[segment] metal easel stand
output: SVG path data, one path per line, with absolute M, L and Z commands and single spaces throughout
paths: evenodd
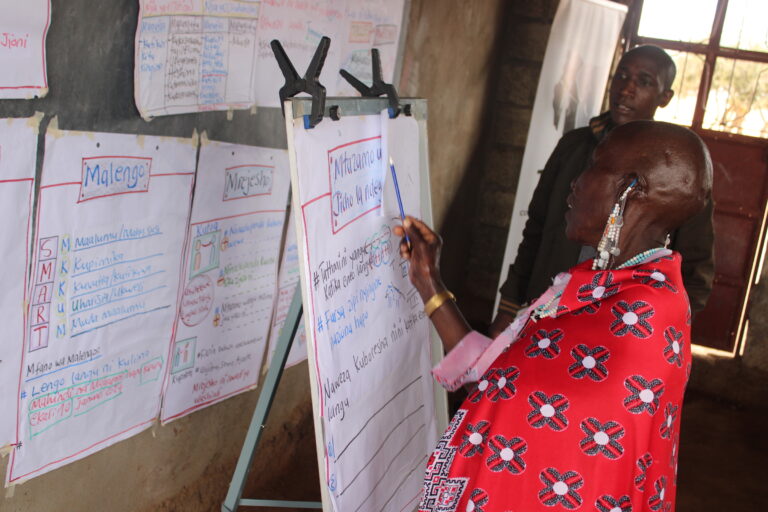
M 297 286 L 281 333 L 278 339 L 276 347 L 236 466 L 225 501 L 222 505 L 222 512 L 235 512 L 239 506 L 318 509 L 322 508 L 322 502 L 250 499 L 243 499 L 242 495 L 246 480 L 252 464 L 256 448 L 262 433 L 296 332 L 302 315 L 301 286 Z M 322 37 L 304 76 L 299 76 L 279 41 L 274 39 L 270 44 L 285 80 L 285 84 L 279 91 L 280 102 L 284 112 L 284 104 L 285 100 L 301 92 L 309 93 L 313 98 L 311 114 L 304 117 L 305 128 L 309 129 L 315 126 L 322 120 L 325 104 L 326 91 L 319 79 L 330 44 L 330 38 Z
M 271 408 L 275 393 L 284 369 L 287 358 L 302 315 L 301 287 L 297 286 L 281 333 L 278 339 L 274 354 L 255 409 L 252 418 L 230 485 L 226 498 L 221 508 L 222 512 L 235 512 L 239 506 L 293 508 L 321 509 L 323 505 L 319 502 L 275 500 L 251 499 L 243 499 L 242 495 L 246 480 L 254 457 L 255 451 L 265 426 L 265 422 Z

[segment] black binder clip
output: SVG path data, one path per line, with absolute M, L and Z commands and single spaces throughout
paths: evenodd
M 370 88 L 344 69 L 340 70 L 342 77 L 364 97 L 378 97 L 384 94 L 387 96 L 389 105 L 388 109 L 390 118 L 395 118 L 399 115 L 401 111 L 407 116 L 411 116 L 411 105 L 408 104 L 401 107 L 396 89 L 394 85 L 385 83 L 382 77 L 381 63 L 378 49 L 374 48 L 371 50 L 372 62 L 372 72 L 373 82 Z
M 271 47 L 280 68 L 285 78 L 285 83 L 279 90 L 280 103 L 284 113 L 284 104 L 285 100 L 292 97 L 301 92 L 309 93 L 312 98 L 311 115 L 304 115 L 304 124 L 306 129 L 313 128 L 322 120 L 325 107 L 326 91 L 325 87 L 320 83 L 319 79 L 328 51 L 331 42 L 329 37 L 323 35 L 303 78 L 299 76 L 281 44 L 277 39 L 271 41 Z

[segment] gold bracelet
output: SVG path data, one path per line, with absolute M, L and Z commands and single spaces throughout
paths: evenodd
M 455 295 L 446 289 L 445 291 L 435 294 L 426 302 L 424 306 L 424 310 L 428 317 L 431 317 L 434 312 L 443 305 L 446 301 L 450 300 L 455 302 L 456 300 Z

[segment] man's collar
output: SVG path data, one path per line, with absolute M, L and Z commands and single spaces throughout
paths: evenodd
M 614 126 L 614 124 L 611 118 L 610 111 L 607 111 L 589 120 L 589 126 L 594 136 L 599 143 Z

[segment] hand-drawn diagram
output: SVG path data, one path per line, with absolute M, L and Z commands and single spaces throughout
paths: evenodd
M 175 335 L 174 349 L 165 388 L 161 420 L 167 422 L 252 388 L 257 384 L 277 288 L 277 266 L 289 184 L 287 155 L 284 151 L 208 141 L 204 138 L 200 154 L 196 190 L 189 229 L 189 246 L 185 259 L 186 274 Z

